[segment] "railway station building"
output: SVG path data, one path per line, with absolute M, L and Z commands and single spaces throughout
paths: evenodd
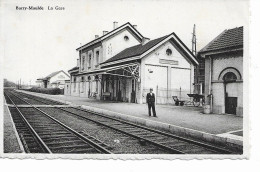
M 205 86 L 204 93 L 205 91 L 206 108 L 208 113 L 227 114 L 234 114 L 239 116 L 243 116 L 243 27 L 237 27 L 229 30 L 225 30 L 202 49 L 198 53 L 199 58 L 204 60 L 203 66 L 205 69 L 205 76 L 204 80 L 205 82 Z
M 136 26 L 129 23 L 117 27 L 117 22 L 114 22 L 114 29 L 109 32 L 104 32 L 102 37 L 96 36 L 94 40 L 76 49 L 79 53 L 79 58 L 77 62 L 77 66 L 69 70 L 70 80 L 66 80 L 64 93 L 67 95 L 85 97 L 96 99 L 109 100 L 137 103 L 146 103 L 146 95 L 152 87 L 156 97 L 156 103 L 163 104 L 174 103 L 172 96 L 177 96 L 182 100 L 188 99 L 187 93 L 193 93 L 194 73 L 194 66 L 198 65 L 197 59 L 174 32 L 156 39 L 151 40 L 143 36 L 136 28 Z

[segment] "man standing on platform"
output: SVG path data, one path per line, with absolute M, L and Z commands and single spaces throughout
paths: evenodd
M 155 93 L 154 95 L 153 90 L 154 89 L 150 88 L 150 93 L 147 93 L 146 100 L 147 104 L 148 102 L 148 106 L 149 118 L 151 115 L 151 109 L 152 107 L 153 115 L 154 117 L 158 117 L 156 116 L 155 105 Z

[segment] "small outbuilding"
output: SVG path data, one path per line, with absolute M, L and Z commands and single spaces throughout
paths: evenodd
M 58 88 L 63 89 L 65 85 L 65 80 L 69 80 L 70 78 L 70 76 L 62 70 L 58 71 L 52 73 L 47 76 L 42 78 L 38 78 L 36 82 L 38 85 L 38 87 L 45 88 Z
M 207 45 L 201 50 L 198 53 L 199 58 L 203 58 L 205 61 L 205 91 L 204 89 L 206 103 L 205 112 L 210 113 L 225 114 L 233 114 L 243 116 L 243 27 L 237 27 L 229 30 L 225 30 Z

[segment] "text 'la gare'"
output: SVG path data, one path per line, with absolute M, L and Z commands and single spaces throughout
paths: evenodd
M 65 10 L 65 7 L 56 6 L 54 7 L 48 6 L 48 10 Z

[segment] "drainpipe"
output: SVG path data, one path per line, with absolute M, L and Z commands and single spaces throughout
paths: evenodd
M 209 73 L 210 76 L 209 81 L 210 79 L 209 84 L 209 93 L 208 93 L 210 97 L 210 113 L 212 113 L 213 109 L 213 102 L 212 87 L 212 59 L 209 55 L 210 63 L 210 75 Z

